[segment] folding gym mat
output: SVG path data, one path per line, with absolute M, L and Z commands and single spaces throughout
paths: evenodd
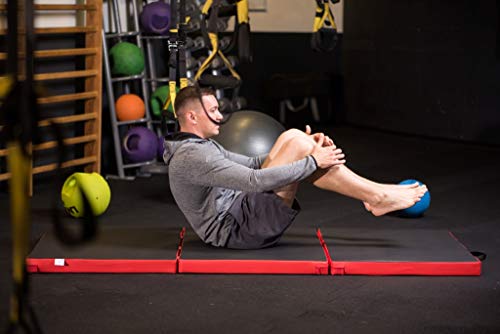
M 207 273 L 230 274 L 319 274 L 324 275 L 328 274 L 328 260 L 314 228 L 290 228 L 276 246 L 257 250 L 235 250 L 211 247 L 200 241 L 193 231 L 187 230 L 183 240 L 182 248 L 179 260 L 179 273 Z
M 468 251 L 450 232 L 445 230 L 399 229 L 386 229 L 374 227 L 369 229 L 355 228 L 321 228 L 318 235 L 326 247 L 330 263 L 331 275 L 444 275 L 448 276 L 459 275 L 481 275 L 481 262 Z
M 65 246 L 51 233 L 44 234 L 35 246 L 27 259 L 27 272 L 64 273 L 176 273 L 177 258 L 179 251 L 181 228 L 162 228 L 138 227 L 101 227 L 96 239 L 85 244 L 76 246 Z
M 364 275 L 481 275 L 481 262 L 468 251 L 450 232 L 443 230 L 364 228 L 322 228 L 316 232 L 314 228 L 290 228 L 275 247 L 257 250 L 234 250 L 217 248 L 203 244 L 191 229 L 134 227 L 107 227 L 101 229 L 96 239 L 84 245 L 69 247 L 62 244 L 50 233 L 44 234 L 34 247 L 27 260 L 28 272 L 55 273 L 209 273 L 234 274 L 301 274 Z

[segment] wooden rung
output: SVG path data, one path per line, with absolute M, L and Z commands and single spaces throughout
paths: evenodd
M 76 48 L 74 49 L 63 49 L 47 50 L 43 50 L 35 51 L 34 54 L 35 58 L 48 58 L 59 57 L 72 56 L 89 55 L 93 55 L 97 54 L 98 50 L 97 48 Z M 7 53 L 3 52 L 0 52 L 0 60 L 7 60 Z M 23 53 L 19 53 L 19 58 L 24 59 L 26 55 Z
M 45 11 L 54 10 L 96 10 L 96 6 L 94 5 L 82 5 L 62 4 L 35 4 L 34 7 L 35 10 L 47 10 Z M 0 11 L 5 11 L 7 10 L 7 6 L 3 4 L 1 5 L 0 6 Z
M 43 104 L 58 103 L 72 101 L 90 99 L 99 97 L 97 91 L 91 91 L 89 92 L 78 93 L 52 96 L 48 97 L 38 98 L 37 101 L 39 104 Z
M 50 73 L 36 74 L 34 75 L 34 79 L 39 81 L 46 80 L 68 79 L 95 76 L 98 74 L 98 70 L 80 70 L 82 71 L 78 71 L 56 72 Z
M 63 169 L 64 168 L 71 167 L 88 164 L 93 163 L 97 161 L 97 157 L 95 156 L 88 156 L 90 157 L 86 157 L 67 161 L 62 164 Z M 41 166 L 33 167 L 32 172 L 33 174 L 37 174 L 45 172 L 52 171 L 57 169 L 57 163 L 52 163 L 54 164 L 50 164 Z M 0 180 L 2 180 L 1 177 Z
M 73 4 L 35 4 L 35 10 L 92 10 L 92 11 L 96 10 L 96 6 L 95 5 Z
M 90 157 L 78 158 L 80 159 L 75 159 L 65 162 L 62 164 L 62 168 L 73 167 L 75 166 L 88 164 L 96 162 L 97 160 L 96 156 L 88 156 Z M 33 174 L 37 174 L 54 170 L 58 169 L 57 168 L 57 163 L 52 163 L 54 164 L 50 164 L 42 166 L 38 166 L 33 168 L 32 171 Z
M 97 31 L 95 27 L 54 27 L 52 28 L 39 28 L 35 29 L 35 34 L 63 34 L 78 33 L 95 32 Z
M 75 115 L 63 116 L 50 118 L 42 120 L 38 122 L 38 126 L 41 127 L 49 126 L 52 122 L 60 124 L 72 123 L 84 121 L 93 120 L 97 118 L 98 114 L 94 112 L 92 113 L 87 113 Z M 0 127 L 0 131 L 1 131 L 3 127 L 1 124 Z M 140 119 L 143 120 L 147 120 L 145 119 Z
M 57 123 L 61 124 L 66 123 L 72 123 L 78 121 L 83 121 L 97 118 L 97 113 L 91 113 L 89 114 L 85 114 L 70 116 L 54 118 L 52 120 Z M 64 140 L 64 145 L 73 145 L 91 141 L 95 141 L 97 139 L 97 135 L 88 135 L 85 136 L 70 138 Z M 57 142 L 52 141 L 41 144 L 34 145 L 32 150 L 41 150 L 53 148 L 57 146 Z M 8 149 L 0 149 L 0 157 L 8 155 Z M 48 120 L 43 121 L 39 122 L 39 126 L 47 126 L 50 124 Z
M 62 165 L 63 168 L 71 167 L 93 163 L 97 161 L 97 157 L 94 156 L 85 157 L 64 162 Z M 57 163 L 39 166 L 32 168 L 32 174 L 37 174 L 45 172 L 52 171 L 57 169 Z M 11 173 L 0 174 L 0 181 L 8 180 L 11 176 Z
M 34 30 L 35 34 L 67 34 L 80 33 L 95 32 L 97 31 L 95 27 L 52 27 L 50 28 L 38 28 Z M 7 29 L 0 29 L 0 35 L 6 35 L 7 31 Z M 20 35 L 21 34 L 25 34 L 25 30 L 19 30 Z
M 38 122 L 38 126 L 41 127 L 49 126 L 52 122 L 56 123 L 61 124 L 71 123 L 96 119 L 98 115 L 97 113 L 87 113 L 83 114 L 75 115 L 56 117 L 44 120 Z
M 90 156 L 82 158 L 75 159 L 64 162 L 61 167 L 63 168 L 72 167 L 91 164 L 97 161 L 97 156 Z M 30 171 L 34 174 L 38 174 L 52 171 L 57 169 L 57 164 L 57 163 L 40 166 L 35 167 Z M 11 173 L 5 173 L 0 175 L 0 181 L 4 181 L 10 179 Z
M 97 48 L 75 48 L 73 49 L 63 49 L 47 50 L 43 50 L 35 51 L 34 53 L 35 57 L 40 58 L 60 57 L 69 56 L 89 55 L 93 55 L 97 54 L 98 50 Z
M 64 145 L 68 146 L 69 145 L 74 145 L 78 144 L 85 143 L 97 140 L 97 135 L 93 134 L 92 135 L 88 135 L 84 136 L 69 138 L 63 140 Z M 33 145 L 33 150 L 36 151 L 45 150 L 57 147 L 57 141 L 51 141 L 40 144 Z
M 8 154 L 9 150 L 7 149 L 0 149 L 0 157 L 5 156 L 5 158 Z M 2 126 L 0 126 L 0 131 L 2 128 Z

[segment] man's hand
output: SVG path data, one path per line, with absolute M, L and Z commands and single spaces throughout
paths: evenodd
M 308 125 L 306 125 L 306 129 L 305 133 L 311 137 L 315 142 L 318 142 L 319 136 L 323 134 L 321 133 L 319 133 L 311 134 L 311 127 Z M 333 146 L 333 148 L 336 148 L 332 139 L 327 136 L 325 136 L 323 146 Z
M 317 164 L 320 169 L 324 169 L 329 168 L 333 166 L 341 165 L 345 163 L 345 155 L 343 154 L 341 149 L 334 146 L 324 146 L 325 137 L 323 133 L 318 134 L 318 139 L 314 148 L 311 154 L 315 159 Z

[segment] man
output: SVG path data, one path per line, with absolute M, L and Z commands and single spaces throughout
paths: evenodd
M 218 108 L 218 101 L 211 90 L 186 87 L 179 92 L 175 101 L 175 108 L 181 130 L 166 141 L 164 159 L 168 166 L 171 191 L 179 207 L 200 238 L 205 242 L 214 246 L 241 249 L 249 249 L 273 246 L 296 217 L 300 209 L 295 197 L 300 181 L 308 181 L 320 188 L 337 192 L 363 201 L 366 209 L 376 216 L 413 206 L 428 189 L 417 184 L 403 186 L 379 184 L 361 177 L 345 167 L 345 157 L 341 149 L 337 148 L 331 139 L 321 133 L 313 134 L 308 126 L 306 132 L 295 129 L 289 130 L 280 135 L 268 155 L 251 158 L 227 151 L 220 145 L 209 138 L 219 133 L 222 116 Z

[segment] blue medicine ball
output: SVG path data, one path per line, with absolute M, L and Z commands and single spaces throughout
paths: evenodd
M 398 212 L 400 216 L 413 218 L 417 217 L 422 216 L 424 212 L 428 209 L 430 205 L 431 197 L 428 190 L 424 195 L 420 200 L 420 201 L 416 203 L 412 206 L 406 209 L 402 210 Z M 408 179 L 398 183 L 402 185 L 413 184 L 417 182 L 421 185 L 423 184 L 420 181 L 412 179 Z

